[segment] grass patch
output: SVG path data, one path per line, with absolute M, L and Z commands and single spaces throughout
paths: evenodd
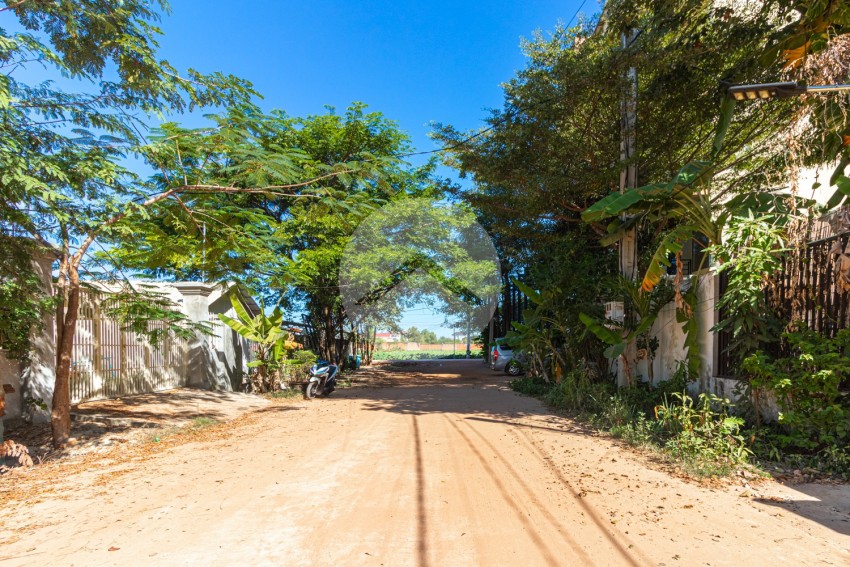
M 264 396 L 270 399 L 288 399 L 302 397 L 303 395 L 303 389 L 299 387 L 291 387 L 287 389 L 264 394 Z
M 153 432 L 148 435 L 147 442 L 152 443 L 160 443 L 164 438 L 180 435 L 186 435 L 193 434 L 220 423 L 219 421 L 213 418 L 201 416 L 192 419 L 188 424 L 181 426 L 173 426 L 161 429 Z

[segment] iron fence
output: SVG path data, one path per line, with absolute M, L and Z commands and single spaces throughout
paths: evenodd
M 145 336 L 122 328 L 118 322 L 105 316 L 102 309 L 104 298 L 102 294 L 89 290 L 83 290 L 73 348 L 70 382 L 72 403 L 177 388 L 186 384 L 187 340 L 168 336 L 158 345 L 151 345 Z M 163 328 L 163 322 L 150 322 L 151 329 Z
M 849 250 L 850 231 L 838 235 L 812 242 L 787 254 L 783 261 L 782 269 L 772 277 L 765 290 L 768 305 L 782 321 L 792 322 L 801 321 L 811 329 L 832 338 L 839 330 L 850 327 L 850 289 L 846 289 L 841 279 L 840 270 L 841 255 Z

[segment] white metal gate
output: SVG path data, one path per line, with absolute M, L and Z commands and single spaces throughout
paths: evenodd
M 101 311 L 101 297 L 95 292 L 83 289 L 73 348 L 70 382 L 71 403 L 177 388 L 186 385 L 187 349 L 187 340 L 169 337 L 154 347 L 144 336 L 131 331 L 122 330 L 118 322 L 103 317 Z M 162 328 L 163 323 L 152 322 L 151 328 Z

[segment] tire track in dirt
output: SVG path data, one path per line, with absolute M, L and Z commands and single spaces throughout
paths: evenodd
M 476 558 L 482 558 L 486 555 L 484 551 L 493 547 L 485 544 L 481 536 L 485 531 L 481 524 L 480 518 L 473 503 L 467 486 L 468 480 L 468 476 L 463 466 L 455 443 L 449 442 L 448 444 L 449 457 L 451 464 L 451 470 L 457 474 L 458 478 L 455 483 L 455 487 L 458 491 L 462 510 L 462 515 L 467 518 L 472 522 L 473 526 L 471 534 L 472 542 Z M 443 425 L 442 430 L 444 433 L 443 437 L 448 440 L 451 435 L 451 431 L 448 425 L 448 417 L 446 420 L 441 422 Z
M 497 448 L 489 441 L 484 436 L 480 431 L 471 425 L 468 421 L 464 420 L 462 423 L 486 445 L 498 458 L 508 472 L 522 488 L 528 497 L 527 500 L 532 503 L 549 523 L 554 530 L 559 533 L 562 537 L 580 558 L 583 564 L 588 565 L 594 563 L 583 547 L 572 537 L 568 535 L 569 531 L 564 522 L 553 515 L 540 501 L 533 490 L 523 478 L 521 474 L 517 471 Z
M 447 415 L 445 418 L 463 440 L 487 473 L 494 486 L 498 489 L 498 493 L 509 506 L 515 516 L 535 545 L 537 550 L 548 565 L 556 566 L 561 565 L 548 545 L 539 535 L 535 526 L 521 513 L 522 507 L 518 501 L 512 496 L 509 490 L 501 480 L 496 472 L 490 465 L 472 441 Z M 524 485 L 520 479 L 520 484 Z M 571 548 L 575 545 L 571 543 Z
M 427 546 L 428 530 L 427 512 L 425 506 L 425 486 L 422 444 L 421 435 L 416 415 L 412 413 L 411 417 L 414 441 L 415 461 L 416 483 L 416 522 L 417 544 L 417 564 L 423 567 L 429 567 Z
M 570 482 L 563 474 L 544 449 L 539 446 L 527 432 L 522 429 L 526 426 L 520 423 L 510 422 L 508 432 L 525 445 L 543 464 L 546 469 L 565 487 L 575 503 L 579 505 L 620 554 L 623 559 L 631 565 L 640 565 L 633 556 L 638 556 L 643 564 L 652 564 L 653 562 L 634 549 L 630 551 L 618 538 L 612 535 L 611 531 L 617 531 L 618 536 L 623 540 L 629 541 L 627 536 L 616 530 L 611 530 L 599 516 L 598 512 L 589 505 L 578 493 Z

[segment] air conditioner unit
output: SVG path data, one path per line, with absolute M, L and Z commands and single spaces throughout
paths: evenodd
M 605 318 L 619 323 L 623 322 L 625 317 L 624 308 L 624 302 L 620 301 L 612 301 L 604 303 L 605 313 Z

